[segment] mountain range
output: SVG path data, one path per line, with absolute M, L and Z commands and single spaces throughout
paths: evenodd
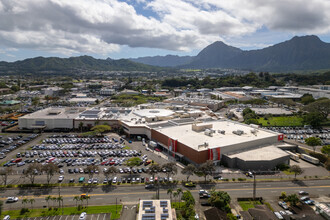
M 0 74 L 33 73 L 55 73 L 64 74 L 80 72 L 83 70 L 102 71 L 159 71 L 164 68 L 144 64 L 131 61 L 127 59 L 123 59 L 115 60 L 109 58 L 105 59 L 96 59 L 90 56 L 80 56 L 78 57 L 63 58 L 53 57 L 38 57 L 26 59 L 21 61 L 11 62 L 6 62 L 4 61 L 0 62 Z
M 148 72 L 167 71 L 172 71 L 173 69 L 163 67 L 186 68 L 213 68 L 236 69 L 254 71 L 284 72 L 286 71 L 330 69 L 330 43 L 322 42 L 317 36 L 311 35 L 310 36 L 294 37 L 287 41 L 272 46 L 257 50 L 242 50 L 238 48 L 227 45 L 220 41 L 215 42 L 200 51 L 197 56 L 179 56 L 169 55 L 165 56 L 143 57 L 132 59 L 121 59 L 117 60 L 109 59 L 96 59 L 90 56 L 84 56 L 65 58 L 51 57 L 47 58 L 41 57 L 37 57 L 14 62 L 0 62 L 0 74 L 21 73 L 56 73 L 63 74 L 80 73 L 85 70 L 90 71 L 114 71 L 118 70 L 127 71 L 144 71 Z
M 144 57 L 132 59 L 132 61 L 146 64 L 166 67 L 189 68 L 226 68 L 247 70 L 256 71 L 269 71 L 273 72 L 278 71 L 311 70 L 330 69 L 330 43 L 322 42 L 317 36 L 311 35 L 310 36 L 294 37 L 287 41 L 268 47 L 262 49 L 245 51 L 228 45 L 220 41 L 215 42 L 200 51 L 197 56 L 188 57 L 170 56 L 166 56 Z

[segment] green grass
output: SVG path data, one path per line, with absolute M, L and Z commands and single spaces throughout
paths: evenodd
M 294 175 L 294 172 L 292 172 L 289 170 L 284 170 L 283 173 L 285 173 L 287 175 Z
M 240 201 L 238 202 L 241 207 L 243 210 L 244 211 L 246 211 L 251 208 L 254 208 L 254 205 L 261 205 L 260 201 Z
M 131 150 L 130 149 L 132 148 L 128 146 L 126 144 L 125 147 L 123 149 Z
M 120 106 L 128 107 L 133 106 L 150 102 L 159 102 L 164 100 L 164 98 L 162 97 L 158 97 L 146 96 L 141 94 L 137 95 L 124 94 L 120 94 L 112 97 L 112 102 L 115 103 L 122 105 Z
M 283 116 L 279 117 L 272 117 L 267 120 L 261 117 L 262 118 L 257 119 L 260 124 L 265 127 L 270 126 L 298 126 L 300 127 L 304 125 L 302 117 L 292 116 Z
M 184 206 L 185 208 L 185 202 L 172 202 L 171 205 L 171 207 L 177 210 L 182 209 Z
M 111 219 L 119 219 L 122 208 L 122 205 L 117 205 L 117 215 L 116 212 L 116 205 L 110 205 L 108 206 L 89 206 L 88 208 L 84 208 L 78 211 L 79 210 L 75 207 L 67 207 L 63 208 L 63 215 L 71 215 L 82 214 L 80 213 L 85 212 L 88 214 L 109 213 L 111 213 Z M 7 215 L 10 215 L 11 219 L 25 218 L 34 217 L 51 216 L 62 215 L 62 209 L 55 210 L 55 209 L 50 210 L 46 209 L 30 209 L 30 211 L 22 215 L 20 215 L 20 210 L 15 210 L 3 211 L 3 212 L 0 218 L 2 218 Z

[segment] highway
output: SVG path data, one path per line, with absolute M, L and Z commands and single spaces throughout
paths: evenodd
M 22 203 L 21 202 L 23 198 L 35 199 L 34 207 L 42 207 L 47 205 L 45 197 L 49 195 L 58 197 L 59 191 L 64 201 L 64 206 L 73 206 L 77 203 L 72 198 L 83 193 L 87 193 L 92 198 L 87 202 L 91 205 L 97 205 L 116 204 L 116 197 L 118 203 L 129 204 L 136 204 L 139 199 L 152 199 L 156 194 L 155 189 L 149 190 L 145 189 L 143 185 L 127 185 L 125 186 L 103 186 L 81 187 L 67 187 L 47 189 L 8 189 L 1 191 L 1 199 L 4 200 L 10 196 L 16 196 L 20 200 L 16 203 L 5 204 L 4 209 L 18 209 L 22 207 Z M 330 193 L 330 180 L 309 180 L 311 181 L 287 182 L 258 182 L 256 196 L 272 200 L 278 198 L 282 191 L 286 191 L 287 194 L 296 193 L 301 190 L 309 192 L 311 198 L 323 195 L 328 196 Z M 238 182 L 236 183 L 223 183 L 211 185 L 199 185 L 190 189 L 197 200 L 198 198 L 198 190 L 202 188 L 209 190 L 214 187 L 219 190 L 227 191 L 233 199 L 240 197 L 252 197 L 253 193 L 253 183 L 244 183 Z M 160 188 L 160 198 L 169 198 L 167 192 L 168 186 L 164 186 Z M 174 190 L 179 187 L 186 191 L 188 188 L 181 186 L 174 187 Z

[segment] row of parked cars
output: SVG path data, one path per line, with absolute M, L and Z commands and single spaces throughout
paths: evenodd
M 21 135 L 20 135 L 13 137 L 9 137 L 3 140 L 1 140 L 3 138 L 0 138 L 1 142 L 2 141 L 0 144 L 0 148 L 4 148 L 0 150 L 0 159 L 1 159 L 5 158 L 8 153 L 16 149 L 22 145 L 38 137 L 38 134 L 31 134 L 31 135 L 24 137 Z

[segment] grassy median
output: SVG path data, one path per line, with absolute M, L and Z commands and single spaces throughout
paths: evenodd
M 117 205 L 117 214 L 116 211 L 116 205 L 109 205 L 107 206 L 90 206 L 87 208 L 82 208 L 78 210 L 78 208 L 76 207 L 64 207 L 63 210 L 63 215 L 78 215 L 82 213 L 82 212 L 86 212 L 88 214 L 92 214 L 111 213 L 111 219 L 119 219 L 122 208 L 122 205 Z M 27 213 L 21 210 L 15 210 L 3 211 L 0 218 L 2 219 L 4 216 L 9 215 L 11 219 L 15 219 L 26 218 L 36 217 L 53 216 L 62 215 L 62 209 L 54 208 L 50 209 L 46 208 L 43 209 L 28 209 Z

